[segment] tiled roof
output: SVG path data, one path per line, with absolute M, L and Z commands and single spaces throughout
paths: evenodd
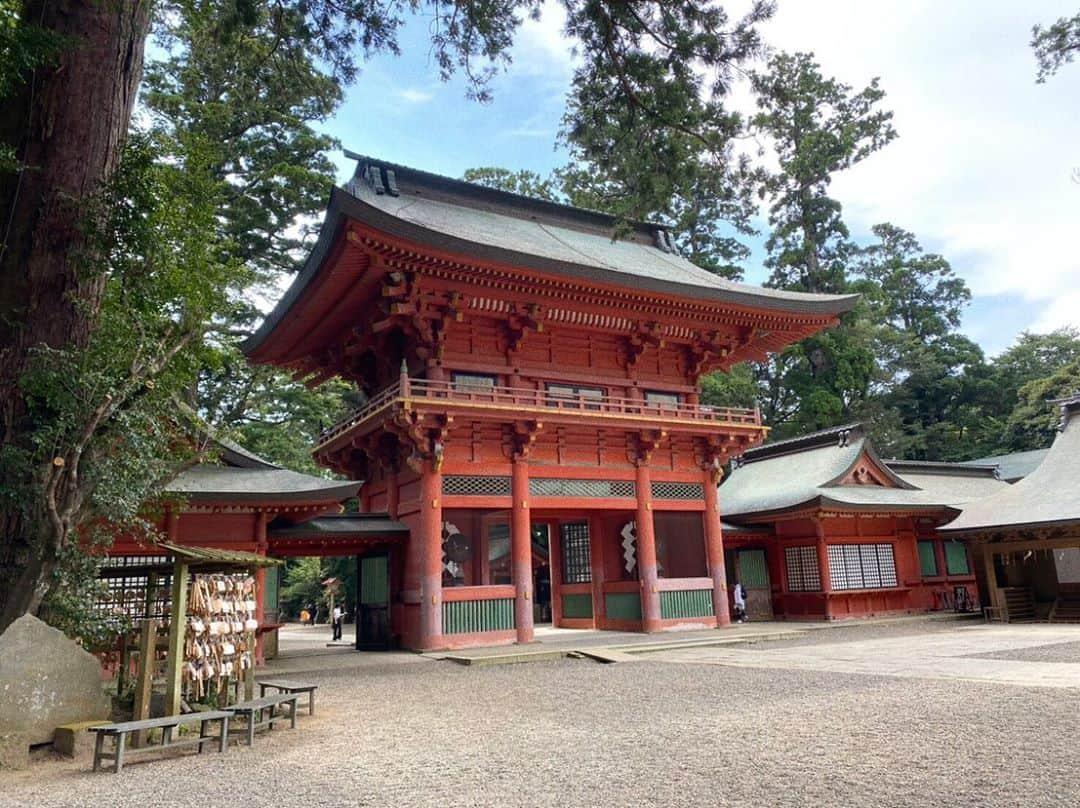
M 999 477 L 1007 482 L 1015 482 L 1027 476 L 1035 470 L 1047 456 L 1049 448 L 1012 453 L 1004 455 L 986 457 L 967 462 L 967 464 L 992 465 L 998 467 Z
M 736 522 L 764 522 L 779 514 L 814 507 L 859 510 L 937 511 L 955 509 L 958 505 L 992 494 L 1006 485 L 995 478 L 993 467 L 977 468 L 952 464 L 935 464 L 880 460 L 860 424 L 850 424 L 751 450 L 744 455 L 746 461 L 737 467 L 720 489 L 720 505 L 724 518 Z M 892 485 L 858 484 L 840 484 L 863 458 L 878 466 Z
M 303 271 L 244 348 L 248 354 L 256 350 L 280 322 L 318 272 L 343 223 L 349 218 L 366 223 L 384 233 L 458 255 L 582 280 L 714 302 L 808 315 L 837 315 L 854 308 L 859 296 L 797 293 L 732 282 L 698 267 L 677 253 L 666 230 L 658 224 L 629 222 L 629 232 L 619 232 L 619 221 L 605 214 L 534 199 L 351 153 L 358 162 L 356 173 L 345 189 L 335 188 L 320 236 Z
M 988 531 L 999 528 L 1012 529 L 1067 524 L 1080 525 L 1080 399 L 1073 398 L 1063 403 L 1065 421 L 1063 430 L 1058 436 L 1042 462 L 1029 475 L 994 495 L 966 506 L 958 517 L 942 529 L 949 531 Z

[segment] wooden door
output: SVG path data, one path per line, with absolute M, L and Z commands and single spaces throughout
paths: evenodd
M 771 620 L 773 616 L 771 595 L 765 549 L 739 549 L 737 553 L 737 577 L 746 590 L 747 612 L 751 620 Z
M 388 553 L 368 555 L 358 558 L 358 577 L 356 619 L 356 650 L 388 650 L 391 646 L 389 559 Z

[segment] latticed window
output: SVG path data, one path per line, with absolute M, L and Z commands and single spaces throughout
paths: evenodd
M 560 525 L 563 568 L 563 584 L 587 583 L 591 582 L 591 560 L 588 522 L 573 522 Z
M 463 496 L 511 496 L 511 477 L 487 476 L 448 475 L 443 477 L 442 488 L 443 494 Z
M 103 564 L 100 574 L 103 584 L 98 593 L 92 608 L 105 619 L 118 625 L 128 621 L 132 622 L 143 617 L 162 619 L 166 616 L 167 606 L 170 598 L 171 574 L 152 574 L 147 571 L 148 567 L 167 565 L 170 559 L 166 556 L 109 556 Z
M 960 542 L 954 541 L 944 541 L 943 545 L 945 553 L 947 575 L 966 575 L 970 574 L 970 569 L 966 545 Z
M 799 546 L 785 548 L 788 585 L 788 590 L 793 592 L 820 591 L 821 587 L 821 580 L 815 546 Z
M 646 403 L 653 406 L 668 407 L 677 407 L 681 402 L 681 396 L 676 393 L 671 393 L 655 391 L 645 391 L 645 399 Z
M 704 488 L 702 483 L 667 482 L 653 482 L 651 486 L 652 497 L 656 499 L 696 501 L 704 498 Z
M 918 552 L 920 564 L 921 577 L 935 577 L 939 575 L 936 555 L 934 546 L 935 542 L 928 540 L 920 540 L 918 543 Z
M 889 588 L 897 586 L 897 578 L 893 548 L 891 544 L 855 544 L 829 545 L 828 550 L 831 586 L 835 590 L 843 590 Z
M 495 376 L 465 373 L 452 373 L 452 380 L 454 389 L 461 392 L 472 393 L 491 393 L 496 384 L 497 380 Z
M 529 482 L 530 496 L 557 497 L 618 498 L 633 498 L 637 495 L 635 481 L 544 478 L 532 478 Z

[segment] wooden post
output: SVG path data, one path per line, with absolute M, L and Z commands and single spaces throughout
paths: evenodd
M 255 673 L 254 663 L 244 671 L 244 682 L 245 700 L 252 700 L 254 697 Z M 255 639 L 255 634 L 252 632 L 247 632 L 247 642 L 248 648 L 254 647 Z
M 260 566 L 254 571 L 255 589 L 254 597 L 256 605 L 255 617 L 261 629 L 265 622 L 265 588 L 266 572 L 265 567 Z M 268 513 L 264 510 L 260 510 L 256 513 L 255 536 L 256 551 L 261 555 L 266 555 L 268 547 L 267 536 Z M 264 642 L 265 632 L 261 632 L 255 640 L 254 649 L 253 659 L 255 664 L 260 665 L 264 664 Z
M 723 540 L 717 487 L 718 481 L 710 468 L 704 472 L 703 483 L 704 489 L 705 511 L 703 515 L 707 565 L 709 575 L 712 580 L 712 597 L 717 626 L 722 628 L 731 624 L 727 590 Z
M 137 670 L 132 719 L 137 721 L 149 718 L 156 653 L 156 636 L 157 630 L 156 621 L 151 619 L 142 619 L 140 623 Z M 133 734 L 132 747 L 142 747 L 147 732 L 140 730 Z M 128 638 L 125 634 L 125 646 Z
M 646 460 L 642 459 L 637 463 L 636 472 L 637 504 L 636 519 L 637 553 L 640 581 L 642 620 L 642 629 L 647 633 L 660 631 L 662 627 L 658 581 L 658 571 L 651 497 L 651 477 Z
M 1002 609 L 1003 604 L 1000 591 L 997 582 L 997 576 L 995 567 L 994 554 L 990 541 L 985 541 L 982 547 L 982 554 L 986 577 L 987 588 L 991 606 L 998 609 L 1002 620 L 1007 621 L 1007 616 Z
M 831 620 L 831 610 L 830 597 L 832 590 L 828 554 L 828 549 L 823 526 L 819 520 L 814 520 L 816 536 L 816 552 L 819 570 L 819 575 L 823 600 L 824 620 Z
M 512 460 L 511 495 L 511 560 L 512 578 L 515 588 L 515 623 L 518 643 L 530 643 L 534 638 L 531 532 L 531 522 L 529 512 L 529 470 L 527 460 L 519 456 Z
M 180 715 L 184 642 L 186 624 L 188 565 L 184 561 L 177 559 L 173 568 L 171 603 L 171 613 L 169 630 L 166 702 L 166 714 L 171 715 Z
M 442 474 L 429 462 L 425 466 L 420 483 L 420 506 L 419 535 L 413 538 L 421 543 L 421 568 L 420 636 L 419 649 L 424 650 L 436 649 L 443 645 L 441 604 L 442 600 L 442 513 L 441 498 Z

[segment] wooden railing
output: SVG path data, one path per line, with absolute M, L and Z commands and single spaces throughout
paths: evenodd
M 535 410 L 653 419 L 683 420 L 751 426 L 761 426 L 760 410 L 684 403 L 661 403 L 610 395 L 567 395 L 543 389 L 496 386 L 467 386 L 448 381 L 437 381 L 402 377 L 398 382 L 382 391 L 341 421 L 321 434 L 319 443 L 324 444 L 349 431 L 395 401 L 440 402 L 485 406 L 516 411 Z

